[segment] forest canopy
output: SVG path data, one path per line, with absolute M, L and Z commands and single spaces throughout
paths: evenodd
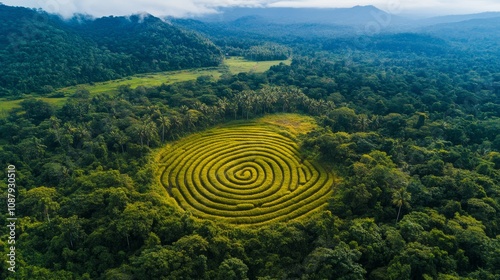
M 150 15 L 123 17 L 107 17 L 94 20 L 81 16 L 69 21 L 64 20 L 56 16 L 40 11 L 23 8 L 0 5 L 0 65 L 0 96 L 36 93 L 49 93 L 56 88 L 79 84 L 110 80 L 139 73 L 216 66 L 222 62 L 222 54 L 219 48 L 209 41 L 193 32 L 178 28 Z
M 0 121 L 0 166 L 15 165 L 19 185 L 16 274 L 9 274 L 7 262 L 1 261 L 1 279 L 419 279 L 499 279 L 500 269 L 500 64 L 494 36 L 489 37 L 486 44 L 469 44 L 455 34 L 441 35 L 442 26 L 429 28 L 429 33 L 408 32 L 371 36 L 279 37 L 273 43 L 293 52 L 292 64 L 277 64 L 264 73 L 244 72 L 234 75 L 227 72 L 218 79 L 204 76 L 191 81 L 150 86 L 120 86 L 116 92 L 93 94 L 81 87 L 59 107 L 36 97 L 26 98 Z M 293 151 L 294 167 L 307 165 L 305 161 L 317 163 L 331 184 L 325 191 L 329 196 L 307 219 L 293 217 L 256 226 L 230 224 L 213 217 L 200 217 L 199 213 L 184 210 L 169 184 L 183 181 L 182 189 L 195 197 L 197 189 L 186 187 L 184 182 L 195 179 L 184 176 L 189 167 L 176 169 L 174 162 L 185 156 L 182 150 L 174 150 L 188 139 L 201 152 L 202 143 L 194 141 L 220 133 L 235 133 L 227 127 L 243 130 L 255 129 L 282 143 Z M 266 38 L 244 33 L 235 38 L 229 22 L 226 31 L 215 28 L 221 24 L 198 23 L 207 27 L 215 46 L 206 38 L 166 25 L 153 17 L 128 19 L 109 17 L 86 23 L 72 23 L 60 29 L 52 24 L 60 19 L 42 23 L 47 37 L 34 37 L 19 45 L 27 53 L 2 51 L 1 59 L 22 59 L 38 51 L 48 64 L 60 62 L 47 52 L 79 41 L 85 48 L 67 48 L 76 52 L 59 58 L 69 63 L 71 57 L 77 57 L 108 74 L 99 79 L 196 63 L 198 55 L 206 58 L 205 63 L 218 63 L 221 50 L 251 51 L 267 45 L 276 29 L 270 28 Z M 271 131 L 253 125 L 263 117 L 282 118 L 289 113 L 313 119 L 315 125 L 292 137 L 293 132 Z M 135 52 L 142 41 L 168 45 L 162 34 L 172 34 L 175 42 L 192 42 L 200 51 L 191 53 L 186 45 L 175 46 L 181 61 L 172 56 L 164 57 L 170 64 L 153 63 L 154 55 L 166 55 L 156 44 L 145 46 L 147 53 Z M 3 226 L 0 230 L 0 247 L 4 256 L 8 254 L 8 229 Z M 11 21 L 15 21 L 14 12 L 31 14 L 39 12 L 0 6 Z M 127 63 L 95 64 L 99 57 L 123 58 Z M 35 63 L 38 82 L 54 74 Z M 58 76 L 62 81 L 51 86 L 56 87 L 81 82 L 67 76 Z M 117 41 L 123 25 L 136 30 Z M 113 29 L 110 39 L 88 39 Z M 158 170 L 169 170 L 163 185 L 159 183 Z M 21 90 L 5 83 L 6 95 Z M 76 73 L 66 64 L 60 64 L 59 70 L 69 69 L 67 75 Z M 32 81 L 33 92 L 46 84 Z M 253 209 L 254 204 L 244 203 L 239 210 Z M 2 180 L 0 188 L 6 194 L 7 184 Z M 12 45 L 0 36 L 0 45 Z M 268 144 L 277 156 L 280 148 Z M 47 42 L 45 49 L 32 47 Z M 0 216 L 5 221 L 8 215 L 1 211 Z M 6 197 L 2 195 L 0 201 L 6 206 Z M 198 153 L 188 159 L 196 162 Z

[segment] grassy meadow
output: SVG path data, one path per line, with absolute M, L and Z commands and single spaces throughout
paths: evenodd
M 133 89 L 139 86 L 145 86 L 149 87 L 158 86 L 162 84 L 168 84 L 187 81 L 194 80 L 201 76 L 210 76 L 216 79 L 218 79 L 221 75 L 218 67 L 213 69 L 199 69 L 176 71 L 159 72 L 157 73 L 140 74 L 120 79 L 97 83 L 91 85 L 89 84 L 78 85 L 70 87 L 62 88 L 57 91 L 63 93 L 70 94 L 81 88 L 88 90 L 91 94 L 108 93 L 116 93 L 118 88 L 118 87 L 128 85 Z
M 241 57 L 231 57 L 225 60 L 224 64 L 228 67 L 231 74 L 236 74 L 244 72 L 251 72 L 260 73 L 264 72 L 268 70 L 273 66 L 282 63 L 289 65 L 291 64 L 291 59 L 287 60 L 267 61 L 250 61 L 245 59 Z
M 237 74 L 243 72 L 255 72 L 259 73 L 267 71 L 272 66 L 281 63 L 290 64 L 292 60 L 276 61 L 260 61 L 258 62 L 245 60 L 241 57 L 230 57 L 225 60 L 222 66 L 213 68 L 205 68 L 175 71 L 170 71 L 154 73 L 140 74 L 115 80 L 108 81 L 89 84 L 82 84 L 74 86 L 57 89 L 54 93 L 61 93 L 68 96 L 72 94 L 79 89 L 87 89 L 91 94 L 108 93 L 116 93 L 118 88 L 124 85 L 128 85 L 133 89 L 139 86 L 144 86 L 149 87 L 194 80 L 201 76 L 209 76 L 216 80 L 220 78 L 223 73 Z M 0 118 L 6 117 L 9 111 L 20 106 L 23 99 L 11 100 L 4 98 L 0 98 Z M 66 97 L 51 98 L 45 97 L 33 97 L 40 99 L 58 107 L 64 104 Z

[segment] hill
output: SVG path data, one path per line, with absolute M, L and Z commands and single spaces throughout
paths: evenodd
M 485 12 L 483 13 L 472 14 L 458 15 L 452 15 L 440 16 L 423 19 L 416 21 L 421 25 L 428 25 L 426 26 L 446 23 L 451 23 L 467 21 L 477 19 L 487 19 L 491 18 L 500 17 L 500 12 Z
M 500 35 L 496 32 L 491 32 L 500 29 L 500 15 L 499 17 L 485 18 L 479 18 L 461 21 L 459 22 L 443 23 L 421 28 L 418 32 L 424 32 L 433 36 L 446 40 L 462 49 L 473 51 L 478 58 L 477 52 L 482 52 L 487 53 L 491 56 L 483 63 L 490 64 L 489 61 L 498 59 L 499 54 L 498 49 L 500 46 Z
M 350 8 L 277 8 L 272 7 L 260 8 L 229 8 L 221 9 L 219 14 L 204 16 L 197 19 L 210 22 L 230 22 L 242 18 L 252 16 L 261 18 L 273 23 L 284 24 L 310 23 L 335 25 L 354 26 L 366 25 L 368 22 L 373 21 L 379 18 L 391 18 L 391 21 L 399 22 L 404 19 L 397 16 L 392 15 L 375 7 L 371 6 L 357 6 Z
M 56 16 L 40 11 L 25 8 L 0 5 L 0 72 L 0 96 L 13 95 L 34 92 L 40 93 L 51 92 L 54 87 L 72 86 L 76 84 L 103 81 L 139 73 L 201 67 L 216 66 L 223 60 L 220 50 L 207 39 L 169 24 L 149 15 L 136 15 L 128 17 L 108 17 L 96 20 L 80 17 L 67 22 Z
M 497 40 L 500 36 L 497 32 L 491 32 L 494 30 L 498 30 L 500 27 L 500 14 L 499 16 L 490 18 L 463 20 L 465 21 L 438 24 L 424 28 L 423 27 L 423 31 L 440 36 L 445 38 L 462 40 L 471 39 L 472 42 L 478 39 L 483 40 Z

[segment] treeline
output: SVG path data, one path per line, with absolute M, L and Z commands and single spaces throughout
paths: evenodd
M 341 52 L 346 50 L 355 51 L 391 52 L 394 53 L 407 53 L 427 56 L 450 55 L 451 52 L 457 55 L 462 54 L 461 49 L 443 39 L 425 34 L 413 33 L 399 33 L 395 34 L 381 34 L 370 38 L 353 36 L 348 36 L 326 40 L 322 40 L 322 49 L 335 52 Z
M 283 60 L 287 59 L 291 56 L 292 52 L 290 48 L 282 45 L 268 43 L 263 45 L 257 46 L 252 46 L 249 50 L 245 52 L 244 57 L 247 59 L 256 61 L 277 60 Z
M 5 119 L 0 120 L 0 166 L 15 164 L 22 185 L 19 204 L 18 272 L 15 277 L 30 279 L 210 279 L 497 279 L 500 275 L 500 226 L 500 102 L 499 97 L 500 65 L 485 54 L 458 55 L 451 53 L 436 57 L 425 52 L 359 51 L 318 53 L 313 56 L 295 56 L 291 66 L 279 64 L 263 74 L 224 75 L 217 81 L 202 76 L 195 81 L 152 87 L 120 87 L 117 95 L 101 94 L 93 96 L 80 89 L 59 109 L 43 101 L 26 100 Z M 237 228 L 207 220 L 202 221 L 175 208 L 154 179 L 154 149 L 195 131 L 236 119 L 244 120 L 276 112 L 295 112 L 315 116 L 321 127 L 300 138 L 301 151 L 309 158 L 319 160 L 339 177 L 334 186 L 334 194 L 326 209 L 310 219 L 256 228 Z M 1 279 L 8 279 L 7 263 L 2 261 Z M 1 228 L 0 241 L 6 240 L 7 228 Z M 7 255 L 7 243 L 0 244 L 3 254 Z M 317 52 L 304 48 L 301 54 Z
M 58 17 L 44 12 L 17 7 L 11 7 L 0 4 L 0 62 L 2 66 L 0 70 L 0 96 L 52 92 L 54 88 L 113 79 L 138 73 L 172 70 L 219 65 L 222 61 L 222 54 L 219 48 L 205 38 L 191 32 L 184 31 L 150 15 L 123 17 L 110 17 L 93 20 L 85 18 L 76 18 L 71 21 L 64 21 Z
M 292 49 L 286 46 L 278 44 L 272 43 L 268 43 L 261 45 L 252 45 L 253 41 L 237 42 L 233 42 L 231 40 L 227 41 L 224 41 L 225 46 L 222 48 L 226 55 L 231 56 L 243 56 L 246 60 L 259 61 L 284 60 L 289 59 L 292 55 Z

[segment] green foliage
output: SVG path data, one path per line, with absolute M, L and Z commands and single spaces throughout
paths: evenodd
M 307 257 L 305 265 L 305 271 L 302 279 L 364 279 L 365 270 L 363 269 L 361 265 L 356 262 L 359 258 L 361 254 L 358 250 L 353 250 L 345 243 L 342 242 L 333 249 L 324 248 L 318 247 Z
M 241 31 L 236 39 L 213 37 L 231 55 L 245 55 L 245 51 L 271 40 L 294 51 L 292 63 L 252 62 L 231 58 L 221 79 L 210 79 L 205 71 L 180 72 L 169 78 L 190 81 L 172 83 L 160 73 L 148 78 L 135 76 L 128 80 L 90 85 L 88 91 L 72 88 L 74 96 L 61 98 L 2 100 L 1 109 L 17 108 L 0 119 L 0 166 L 15 165 L 18 182 L 17 275 L 9 274 L 6 261 L 1 263 L 1 279 L 421 279 L 499 279 L 500 260 L 499 151 L 500 145 L 498 56 L 489 46 L 464 46 L 464 42 L 444 42 L 425 35 L 397 34 L 358 38 L 346 37 L 327 40 L 312 34 L 305 39 L 291 40 L 283 35 L 261 37 Z M 0 36 L 1 94 L 8 95 L 34 91 L 50 95 L 55 88 L 85 82 L 108 80 L 143 71 L 154 71 L 221 62 L 217 49 L 209 41 L 149 17 L 125 19 L 118 17 L 67 23 L 44 13 L 1 5 L 0 31 L 14 36 Z M 9 252 L 7 227 L 0 228 L 0 247 L 3 255 Z M 124 35 L 123 26 L 136 31 Z M 6 193 L 5 180 L 0 187 Z
M 243 261 L 237 258 L 231 258 L 223 261 L 218 269 L 217 276 L 218 277 L 214 279 L 223 280 L 240 280 L 240 279 L 244 280 L 248 280 L 247 274 L 248 272 L 248 268 Z
M 184 31 L 150 15 L 143 17 L 136 15 L 129 17 L 108 17 L 94 20 L 83 18 L 65 21 L 58 17 L 44 12 L 23 8 L 0 5 L 0 33 L 4 39 L 0 41 L 0 60 L 3 67 L 0 71 L 0 96 L 37 92 L 43 94 L 51 93 L 54 88 L 114 79 L 138 73 L 162 71 L 201 67 L 218 66 L 222 61 L 221 51 L 210 41 L 192 32 Z
M 245 58 L 250 60 L 257 61 L 285 60 L 291 56 L 291 49 L 285 46 L 271 43 L 268 43 L 263 45 L 257 46 L 252 46 L 249 50 L 245 52 Z

